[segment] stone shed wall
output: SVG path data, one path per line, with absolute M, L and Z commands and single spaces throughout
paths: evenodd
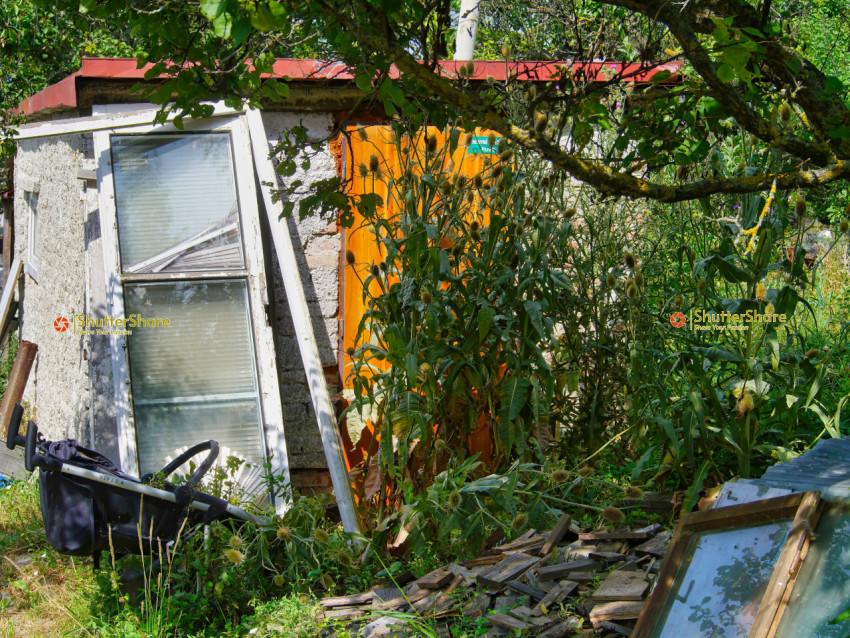
M 87 344 L 70 330 L 59 332 L 53 328 L 56 318 L 86 313 L 86 229 L 87 215 L 84 185 L 78 178 L 78 170 L 91 155 L 91 134 L 77 134 L 58 137 L 24 140 L 19 143 L 15 166 L 14 190 L 15 204 L 15 256 L 27 261 L 29 208 L 25 200 L 25 192 L 37 191 L 37 248 L 39 265 L 37 281 L 25 270 L 18 284 L 20 338 L 38 344 L 38 354 L 23 397 L 32 407 L 40 428 L 48 438 L 73 437 L 90 444 Z

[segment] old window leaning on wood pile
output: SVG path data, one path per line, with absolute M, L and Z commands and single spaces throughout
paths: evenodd
M 271 337 L 265 313 L 263 261 L 253 169 L 246 129 L 236 117 L 205 131 L 181 133 L 166 125 L 153 132 L 120 130 L 95 134 L 102 202 L 112 210 L 101 212 L 105 251 L 114 253 L 106 259 L 108 295 L 113 316 L 126 317 L 131 334 L 114 336 L 113 352 L 116 398 L 126 401 L 118 415 L 122 465 L 141 474 L 157 470 L 178 451 L 203 440 L 216 439 L 224 452 L 260 466 L 273 452 L 273 465 L 285 462 L 281 412 Z
M 683 516 L 664 559 L 655 590 L 640 617 L 632 635 L 636 638 L 696 638 L 706 636 L 733 638 L 767 638 L 775 635 L 788 599 L 792 592 L 800 562 L 807 552 L 821 504 L 819 492 L 808 492 L 744 504 L 697 512 Z

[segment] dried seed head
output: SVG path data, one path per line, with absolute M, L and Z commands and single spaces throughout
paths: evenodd
M 441 192 L 444 196 L 450 195 L 452 191 L 452 183 L 448 180 L 444 180 L 440 186 Z
M 347 347 L 345 351 L 347 355 L 347 356 L 352 357 L 354 356 L 356 351 L 354 347 Z
M 448 503 L 451 509 L 455 509 L 459 507 L 461 503 L 461 496 L 460 494 L 456 489 L 449 494 Z
M 626 519 L 625 513 L 620 509 L 610 505 L 609 505 L 604 508 L 603 513 L 604 518 L 610 522 L 617 524 L 623 523 Z
M 243 546 L 243 542 L 241 538 L 236 535 L 232 535 L 229 540 L 229 544 L 231 548 L 237 550 L 241 550 Z
M 380 272 L 379 268 L 376 264 L 372 264 L 370 268 L 370 272 L 372 276 L 377 277 L 379 276 Z
M 503 44 L 501 50 L 502 58 L 505 59 L 509 59 L 511 54 L 511 52 L 510 48 L 507 44 Z
M 276 586 L 280 587 L 284 585 L 285 584 L 285 580 L 283 576 L 279 574 L 275 575 L 273 581 Z
M 359 128 L 361 129 L 358 129 L 358 136 L 359 136 L 361 140 L 366 141 L 369 139 L 369 135 L 367 129 L 363 128 Z
M 786 123 L 790 121 L 792 113 L 790 106 L 786 103 L 783 103 L 780 108 L 779 112 L 781 120 Z
M 446 443 L 444 439 L 438 438 L 434 440 L 434 447 L 435 451 L 440 452 L 445 449 L 446 445 Z
M 564 217 L 566 220 L 570 220 L 572 218 L 577 214 L 577 210 L 572 207 L 567 209 L 564 213 Z
M 642 273 L 637 273 L 635 276 L 635 283 L 638 287 L 642 287 L 644 284 L 644 277 Z
M 518 254 L 514 253 L 512 257 L 511 256 L 510 267 L 511 270 L 515 270 L 519 264 L 520 258 Z
M 688 255 L 691 261 L 695 260 L 697 256 L 696 252 L 693 248 L 689 248 L 688 251 Z
M 612 274 L 608 273 L 606 280 L 607 286 L 613 288 L 616 284 L 616 277 Z
M 379 263 L 379 268 L 382 272 L 386 273 L 388 270 L 388 264 L 384 261 L 383 261 Z
M 340 564 L 345 567 L 352 567 L 354 564 L 354 560 L 350 553 L 343 550 L 338 553 L 337 559 Z
M 551 183 L 551 179 L 549 175 L 545 175 L 540 178 L 540 183 L 543 188 L 547 188 L 550 184 Z
M 840 222 L 839 227 L 839 231 L 844 234 L 847 234 L 850 229 L 850 221 L 849 221 L 845 219 Z
M 466 65 L 466 75 L 470 77 L 474 75 L 475 69 L 474 61 L 469 61 Z
M 471 235 L 471 239 L 476 242 L 480 242 L 481 241 L 481 237 L 480 233 L 476 232 L 472 232 Z
M 469 192 L 468 192 L 466 196 L 466 200 L 468 204 L 473 204 L 474 202 L 475 197 L 474 193 L 471 191 Z
M 327 590 L 331 590 L 334 586 L 334 581 L 332 577 L 326 573 L 320 577 L 319 582 L 322 587 Z
M 431 293 L 427 291 L 423 291 L 420 297 L 422 301 L 426 304 L 430 304 L 432 301 L 432 297 Z
M 626 294 L 629 299 L 635 299 L 638 295 L 638 289 L 634 282 L 634 281 L 629 280 L 626 286 Z
M 509 162 L 513 159 L 514 153 L 512 149 L 506 149 L 500 153 L 499 159 L 503 162 Z
M 797 217 L 801 218 L 805 216 L 807 211 L 807 202 L 805 198 L 801 198 L 796 201 L 795 206 L 795 212 Z
M 476 189 L 481 189 L 483 186 L 483 176 L 479 173 L 474 176 L 473 180 L 473 184 Z
M 468 182 L 468 178 L 463 175 L 459 175 L 456 180 L 455 183 L 458 190 L 463 190 L 467 186 Z
M 494 133 L 490 133 L 487 138 L 488 144 L 489 147 L 492 148 L 496 146 L 496 140 L 497 142 L 496 136 Z
M 463 145 L 467 147 L 469 147 L 472 143 L 474 138 L 474 134 L 471 132 L 466 132 L 463 139 Z
M 379 159 L 376 154 L 371 154 L 369 158 L 369 170 L 374 173 L 378 171 L 380 164 Z
M 818 348 L 812 348 L 805 353 L 805 356 L 810 359 L 816 358 L 819 354 L 820 352 Z
M 453 245 L 451 252 L 453 256 L 457 258 L 461 255 L 463 251 L 463 247 L 459 244 L 458 244 L 454 246 Z
M 369 174 L 369 170 L 367 164 L 364 162 L 360 162 L 358 166 L 359 173 L 362 178 L 367 178 Z
M 487 75 L 486 80 L 487 83 L 489 84 L 493 84 L 495 81 L 495 79 L 493 75 Z
M 473 220 L 470 225 L 470 228 L 472 232 L 476 231 L 480 229 L 480 225 L 478 221 L 477 220 Z
M 446 164 L 445 170 L 450 173 L 454 172 L 455 168 L 456 168 L 454 160 L 451 158 L 449 158 Z
M 760 281 L 756 286 L 755 292 L 755 296 L 757 300 L 761 300 L 762 301 L 766 299 L 766 295 L 767 291 L 765 284 Z
M 537 113 L 535 120 L 534 128 L 538 133 L 542 133 L 546 128 L 548 124 L 548 116 L 544 113 Z
M 707 287 L 707 283 L 705 279 L 701 279 L 697 281 L 697 288 L 698 292 L 703 293 L 706 291 Z
M 436 135 L 430 135 L 426 137 L 427 150 L 430 154 L 436 152 L 438 145 L 438 140 Z
M 554 483 L 561 483 L 565 481 L 569 477 L 569 473 L 563 468 L 559 468 L 552 472 L 551 478 Z
M 353 251 L 349 249 L 350 250 L 346 250 L 346 260 L 347 264 L 352 265 L 354 265 L 355 261 L 355 255 Z
M 678 295 L 673 299 L 673 303 L 676 307 L 680 308 L 684 305 L 685 301 L 684 297 L 682 295 Z
M 625 494 L 628 498 L 635 499 L 642 499 L 644 495 L 644 491 L 636 486 L 628 486 L 625 490 Z
M 512 522 L 512 528 L 515 530 L 519 530 L 526 526 L 527 520 L 527 516 L 524 512 L 519 512 L 515 517 Z
M 585 463 L 578 471 L 581 476 L 590 476 L 596 473 L 594 468 L 586 464 Z
M 497 146 L 497 151 L 500 155 L 506 151 L 507 147 L 507 140 L 503 137 L 499 139 Z
M 634 256 L 631 252 L 627 252 L 624 258 L 625 266 L 630 270 L 634 270 L 636 265 L 636 261 Z
M 245 557 L 243 553 L 236 549 L 230 549 L 225 553 L 225 557 L 232 563 L 237 565 L 242 563 Z
M 773 304 L 769 302 L 768 303 L 765 307 L 764 312 L 764 314 L 769 315 L 771 315 L 775 314 L 775 308 Z
M 329 535 L 324 529 L 320 528 L 316 528 L 313 533 L 314 538 L 318 543 L 324 544 L 329 541 Z

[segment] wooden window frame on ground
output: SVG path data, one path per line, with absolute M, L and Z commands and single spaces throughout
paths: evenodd
M 256 358 L 258 389 L 263 427 L 262 440 L 273 471 L 289 484 L 290 478 L 273 336 L 266 312 L 268 303 L 257 193 L 253 165 L 251 143 L 245 118 L 225 115 L 204 120 L 186 121 L 180 131 L 172 124 L 133 126 L 121 126 L 119 123 L 136 124 L 130 117 L 117 117 L 118 126 L 93 131 L 99 194 L 100 223 L 103 241 L 105 283 L 107 294 L 107 315 L 117 318 L 125 317 L 123 291 L 124 282 L 151 278 L 122 271 L 119 252 L 118 222 L 115 200 L 110 137 L 114 134 L 205 133 L 227 132 L 230 136 L 234 161 L 234 173 L 239 204 L 244 247 L 245 271 L 237 273 L 247 281 L 250 317 Z M 138 474 L 138 458 L 127 352 L 127 337 L 113 332 L 109 335 L 113 369 L 113 386 L 121 468 L 128 473 Z M 168 274 L 159 278 L 176 280 L 220 277 L 222 273 L 204 271 Z M 281 501 L 275 504 L 279 512 L 283 512 L 289 503 Z M 232 271 L 224 273 L 228 278 L 234 275 Z
M 687 514 L 682 517 L 666 553 L 656 586 L 648 602 L 642 611 L 632 634 L 633 638 L 647 638 L 653 634 L 683 563 L 687 548 L 694 534 L 709 531 L 730 530 L 783 520 L 792 519 L 787 538 L 777 559 L 748 638 L 770 638 L 774 636 L 796 580 L 797 573 L 813 536 L 812 531 L 816 526 L 822 506 L 820 492 L 812 491 L 732 506 L 711 509 Z

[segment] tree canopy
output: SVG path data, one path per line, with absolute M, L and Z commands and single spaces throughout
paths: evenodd
M 173 107 L 193 115 L 204 113 L 197 104 L 203 99 L 286 98 L 286 81 L 263 78 L 276 56 L 310 56 L 347 64 L 366 101 L 375 101 L 390 115 L 484 126 L 551 161 L 551 166 L 595 187 L 600 193 L 673 202 L 700 198 L 717 193 L 745 193 L 768 189 L 808 189 L 850 179 L 850 115 L 845 71 L 840 63 L 848 54 L 850 36 L 838 1 L 698 0 L 674 4 L 663 0 L 557 0 L 553 2 L 514 3 L 509 0 L 483 0 L 480 51 L 507 61 L 536 59 L 564 61 L 562 74 L 528 92 L 528 82 L 474 82 L 475 66 L 462 66 L 459 73 L 441 72 L 438 62 L 451 54 L 458 8 L 449 0 L 345 0 L 277 1 L 203 0 L 199 3 L 173 3 L 156 0 L 135 1 L 130 8 L 118 0 L 83 0 L 81 10 L 96 20 L 113 16 L 113 25 L 132 33 L 143 49 L 142 62 L 154 62 L 149 78 L 168 73 L 172 78 L 150 96 L 164 105 L 178 95 Z M 684 62 L 677 82 L 664 82 L 663 73 L 647 86 L 637 86 L 625 71 L 591 78 L 576 72 L 580 62 L 610 58 L 649 67 L 674 60 Z M 763 151 L 768 159 L 758 168 L 737 162 L 731 140 Z

